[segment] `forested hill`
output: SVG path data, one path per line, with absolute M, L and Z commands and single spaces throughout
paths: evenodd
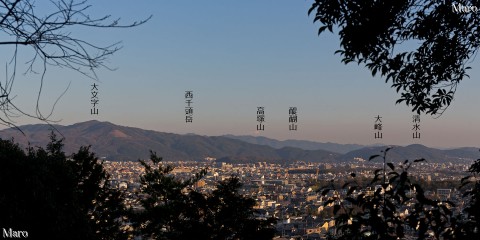
M 129 161 L 148 158 L 150 150 L 156 151 L 158 156 L 162 156 L 167 161 L 191 160 L 202 161 L 208 156 L 219 160 L 233 162 L 268 162 L 287 163 L 295 161 L 318 162 L 350 161 L 367 160 L 372 155 L 379 154 L 386 146 L 364 147 L 342 154 L 336 152 L 319 149 L 315 150 L 309 150 L 298 148 L 304 146 L 318 147 L 316 142 L 298 141 L 285 141 L 275 148 L 271 146 L 263 145 L 267 141 L 274 143 L 279 141 L 265 138 L 263 144 L 253 144 L 244 140 L 233 139 L 232 135 L 228 136 L 203 136 L 191 134 L 184 135 L 160 132 L 131 127 L 121 126 L 108 122 L 88 121 L 66 126 L 58 125 L 53 125 L 65 138 L 65 153 L 71 153 L 77 151 L 80 146 L 91 145 L 92 150 L 99 156 L 109 160 L 122 161 Z M 407 159 L 413 160 L 419 158 L 424 158 L 431 162 L 446 162 L 471 161 L 480 157 L 480 152 L 475 148 L 461 148 L 449 150 L 442 150 L 416 144 L 403 147 L 395 145 L 388 155 L 388 161 L 403 161 Z M 12 139 L 26 147 L 29 141 L 31 146 L 46 146 L 52 126 L 45 124 L 19 126 L 26 135 L 22 135 L 17 129 L 6 129 L 0 131 L 0 139 Z M 357 148 L 361 145 L 352 144 L 343 146 Z
M 255 162 L 259 161 L 274 162 L 289 162 L 299 160 L 316 162 L 321 161 L 333 161 L 340 155 L 336 153 L 322 150 L 311 151 L 288 147 L 277 149 L 267 146 L 248 143 L 239 140 L 218 136 L 183 135 L 159 132 L 137 128 L 116 125 L 109 122 L 89 121 L 66 126 L 53 125 L 65 138 L 65 152 L 71 153 L 77 150 L 80 146 L 91 145 L 94 152 L 99 156 L 110 160 L 123 161 L 142 159 L 149 157 L 149 150 L 156 151 L 158 156 L 162 156 L 166 160 L 172 161 L 185 160 L 202 160 L 207 157 L 231 159 L 242 162 Z M 48 143 L 51 126 L 43 124 L 19 126 L 25 134 L 25 137 L 17 129 L 8 129 L 0 131 L 0 137 L 4 139 L 13 139 L 26 147 L 28 140 L 32 146 L 44 146 Z

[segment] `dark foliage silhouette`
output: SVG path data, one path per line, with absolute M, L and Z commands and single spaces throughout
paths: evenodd
M 338 30 L 340 41 L 340 48 L 337 52 L 343 57 L 342 62 L 346 64 L 352 62 L 365 65 L 373 75 L 379 74 L 385 78 L 386 82 L 391 81 L 392 87 L 401 94 L 396 103 L 404 102 L 418 113 L 422 112 L 434 115 L 441 115 L 452 102 L 458 83 L 465 78 L 473 57 L 477 54 L 480 43 L 478 36 L 480 29 L 480 13 L 472 11 L 455 11 L 463 7 L 480 6 L 478 0 L 439 1 L 425 0 L 377 1 L 363 1 L 315 0 L 308 12 L 314 16 L 314 22 L 320 23 L 319 35 L 327 29 L 331 32 Z
M 373 155 L 370 160 L 380 157 L 384 159 L 385 166 L 383 169 L 377 169 L 370 183 L 363 185 L 358 184 L 355 173 L 351 173 L 351 180 L 341 187 L 347 192 L 344 197 L 331 193 L 341 190 L 335 188 L 331 185 L 320 189 L 322 195 L 328 198 L 324 205 L 333 205 L 336 229 L 335 234 L 328 237 L 332 239 L 400 239 L 408 238 L 423 239 L 476 239 L 480 236 L 479 232 L 480 226 L 478 219 L 480 215 L 479 205 L 480 185 L 475 176 L 479 173 L 480 159 L 470 166 L 470 174 L 462 179 L 460 188 L 467 188 L 463 196 L 465 208 L 458 208 L 452 201 L 429 198 L 419 184 L 412 181 L 407 171 L 416 163 L 426 159 L 418 159 L 411 162 L 407 160 L 397 166 L 392 163 L 386 162 L 386 156 L 390 148 L 386 148 L 382 155 Z
M 0 226 L 17 230 L 29 231 L 29 238 L 36 239 L 126 239 L 126 235 L 121 228 L 122 217 L 127 215 L 122 204 L 123 194 L 111 187 L 108 183 L 109 176 L 104 170 L 100 161 L 89 151 L 89 147 L 83 147 L 69 159 L 62 150 L 63 145 L 62 140 L 58 140 L 52 131 L 51 140 L 46 149 L 29 147 L 26 152 L 11 140 L 0 140 L 0 186 L 2 190 L 0 194 Z
M 146 197 L 141 200 L 145 210 L 137 215 L 137 222 L 141 235 L 148 238 L 159 239 L 272 239 L 275 232 L 273 224 L 276 220 L 272 219 L 261 220 L 256 218 L 254 209 L 255 203 L 253 199 L 242 196 L 238 192 L 241 185 L 237 177 L 232 177 L 218 183 L 215 190 L 210 193 L 200 193 L 191 187 L 206 174 L 206 168 L 189 179 L 179 179 L 170 174 L 174 167 L 160 163 L 162 159 L 151 153 L 151 164 L 140 160 L 145 169 L 145 174 L 141 176 L 142 192 Z

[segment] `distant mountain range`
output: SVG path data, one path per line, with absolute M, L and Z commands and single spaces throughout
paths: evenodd
M 149 150 L 153 150 L 160 156 L 169 161 L 177 161 L 181 160 L 190 161 L 201 161 L 208 157 L 214 157 L 217 161 L 236 162 L 268 162 L 287 163 L 295 161 L 322 162 L 347 161 L 357 161 L 361 158 L 368 160 L 371 155 L 378 154 L 387 147 L 383 146 L 365 146 L 354 144 L 317 143 L 317 142 L 294 140 L 280 141 L 262 137 L 226 135 L 222 136 L 203 136 L 191 134 L 185 135 L 173 134 L 116 125 L 109 122 L 88 121 L 66 126 L 58 125 L 53 125 L 65 138 L 65 152 L 69 154 L 78 150 L 80 146 L 91 145 L 91 149 L 100 157 L 117 161 L 128 161 L 149 158 Z M 441 150 L 416 144 L 404 147 L 396 146 L 390 151 L 387 157 L 389 161 L 402 161 L 406 159 L 426 158 L 429 162 L 460 161 L 466 161 L 470 162 L 480 157 L 480 152 L 475 148 L 462 148 L 447 150 Z M 25 136 L 15 129 L 0 130 L 0 138 L 5 139 L 14 138 L 15 142 L 27 147 L 29 141 L 31 146 L 45 146 L 49 141 L 48 135 L 51 131 L 51 126 L 44 124 L 20 126 Z
M 354 150 L 360 149 L 365 147 L 364 145 L 354 144 L 340 144 L 327 142 L 327 143 L 316 142 L 312 141 L 298 140 L 287 140 L 281 141 L 260 136 L 237 136 L 228 134 L 230 135 L 222 135 L 225 137 L 235 139 L 254 144 L 265 145 L 278 149 L 285 147 L 294 147 L 306 150 L 324 150 L 344 154 Z
M 88 121 L 67 126 L 53 125 L 65 138 L 65 153 L 72 153 L 78 150 L 80 146 L 91 145 L 91 149 L 99 156 L 111 160 L 125 161 L 143 159 L 148 158 L 150 149 L 166 160 L 175 161 L 183 160 L 187 161 L 202 160 L 207 157 L 211 157 L 228 161 L 251 162 L 265 161 L 270 162 L 287 162 L 299 160 L 316 162 L 321 161 L 334 161 L 340 155 L 333 152 L 321 150 L 312 151 L 289 147 L 278 149 L 267 146 L 253 144 L 225 137 L 217 136 L 208 137 L 190 134 L 186 135 L 159 132 L 130 127 L 120 126 L 108 122 Z M 48 135 L 51 131 L 51 126 L 44 124 L 26 125 L 18 127 L 25 133 L 25 137 L 16 129 L 0 130 L 0 138 L 9 140 L 13 137 L 15 141 L 26 147 L 29 141 L 31 146 L 45 146 L 49 141 Z
M 392 148 L 388 151 L 387 160 L 395 162 L 408 160 L 412 161 L 412 160 L 424 158 L 429 162 L 470 162 L 476 159 L 480 158 L 480 153 L 478 149 L 474 148 L 463 148 L 447 150 L 442 150 L 434 148 L 430 148 L 419 144 L 413 144 L 406 146 L 391 146 Z M 387 147 L 365 147 L 342 155 L 338 160 L 343 161 L 347 161 L 356 158 L 360 158 L 367 160 L 373 155 L 383 155 L 382 151 L 384 151 Z M 378 158 L 373 161 L 382 161 L 382 158 Z

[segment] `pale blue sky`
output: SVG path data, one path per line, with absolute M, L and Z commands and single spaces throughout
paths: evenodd
M 327 33 L 318 38 L 317 27 L 307 15 L 311 1 L 297 0 L 253 1 L 120 1 L 92 1 L 91 15 L 111 14 L 120 17 L 125 23 L 154 15 L 148 23 L 134 29 L 75 29 L 72 34 L 104 45 L 121 40 L 124 48 L 108 60 L 115 71 L 99 70 L 99 116 L 90 115 L 90 86 L 94 82 L 75 72 L 52 68 L 48 69 L 41 105 L 45 112 L 71 81 L 70 89 L 57 105 L 52 118 L 61 120 L 64 125 L 94 119 L 129 126 L 165 132 L 211 135 L 233 134 L 240 135 L 258 135 L 279 139 L 300 139 L 327 142 L 368 144 L 376 143 L 405 145 L 415 143 L 436 147 L 480 146 L 479 80 L 480 74 L 478 59 L 472 65 L 471 78 L 463 81 L 459 86 L 455 100 L 445 114 L 437 120 L 427 115 L 421 117 L 421 140 L 412 139 L 412 113 L 407 106 L 394 104 L 399 95 L 379 78 L 375 78 L 362 66 L 341 64 L 339 55 L 333 55 L 339 45 L 338 36 Z M 18 76 L 14 89 L 21 106 L 30 111 L 34 109 L 35 92 L 39 85 L 39 75 Z M 193 90 L 193 123 L 184 123 L 185 94 L 185 90 Z M 288 131 L 288 109 L 291 105 L 298 108 L 298 131 Z M 265 131 L 256 133 L 256 106 L 265 106 Z M 380 114 L 384 123 L 383 139 L 373 139 L 374 116 Z M 8 46 L 1 46 L 0 51 L 5 65 L 11 50 Z M 23 117 L 16 120 L 18 124 L 39 122 Z M 22 55 L 27 55 L 29 51 L 22 50 Z M 0 74 L 6 75 L 2 67 Z

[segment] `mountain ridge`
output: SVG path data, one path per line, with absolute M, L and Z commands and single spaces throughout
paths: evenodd
M 65 138 L 64 142 L 65 146 L 64 150 L 68 154 L 75 152 L 82 146 L 90 145 L 92 150 L 97 156 L 116 161 L 132 161 L 148 158 L 151 149 L 166 160 L 173 161 L 201 161 L 208 156 L 233 162 L 254 162 L 289 163 L 296 161 L 327 162 L 368 160 L 370 156 L 381 153 L 388 146 L 365 146 L 354 144 L 348 147 L 358 148 L 342 154 L 322 149 L 303 149 L 298 146 L 316 147 L 323 143 L 299 140 L 289 140 L 281 141 L 264 137 L 244 136 L 243 138 L 261 142 L 265 144 L 253 144 L 245 140 L 233 139 L 240 136 L 229 135 L 217 136 L 204 136 L 192 134 L 180 134 L 160 132 L 133 127 L 116 125 L 109 122 L 102 122 L 94 120 L 63 126 L 64 125 L 33 124 L 18 126 L 25 133 L 25 137 L 17 130 L 13 128 L 0 130 L 0 139 L 13 139 L 25 148 L 30 142 L 30 146 L 38 146 L 45 147 L 48 142 L 52 126 L 56 128 Z M 395 146 L 388 152 L 387 161 L 403 161 L 407 159 L 413 160 L 419 158 L 424 158 L 431 162 L 470 162 L 480 157 L 480 152 L 475 148 L 467 147 L 444 150 L 432 148 L 419 144 L 413 144 L 406 146 Z M 349 144 L 337 144 L 330 146 L 341 147 Z M 269 146 L 264 143 L 269 143 L 275 147 Z
M 53 125 L 65 138 L 65 153 L 74 153 L 80 146 L 91 145 L 91 150 L 99 156 L 111 160 L 127 161 L 148 158 L 150 150 L 156 151 L 158 155 L 167 160 L 178 161 L 183 160 L 188 161 L 201 160 L 206 157 L 239 159 L 240 162 L 255 162 L 259 161 L 272 162 L 289 162 L 297 160 L 314 161 L 333 161 L 339 154 L 327 151 L 307 151 L 300 149 L 276 149 L 266 146 L 252 144 L 233 139 L 217 136 L 184 135 L 159 132 L 132 127 L 126 127 L 107 122 L 93 120 L 65 126 L 59 125 Z M 14 138 L 20 145 L 27 146 L 29 141 L 31 146 L 45 146 L 49 140 L 48 136 L 52 127 L 46 124 L 18 126 L 25 133 L 24 137 L 17 129 L 5 129 L 0 131 L 0 137 L 4 139 Z
M 323 150 L 330 151 L 342 154 L 365 147 L 365 145 L 355 144 L 341 144 L 329 142 L 320 142 L 304 140 L 295 140 L 291 139 L 283 140 L 279 140 L 268 138 L 263 136 L 235 135 L 230 134 L 222 135 L 222 136 L 234 139 L 236 139 L 255 144 L 266 145 L 275 148 L 279 149 L 287 146 L 300 148 L 306 150 Z M 384 146 L 379 144 L 373 146 Z

